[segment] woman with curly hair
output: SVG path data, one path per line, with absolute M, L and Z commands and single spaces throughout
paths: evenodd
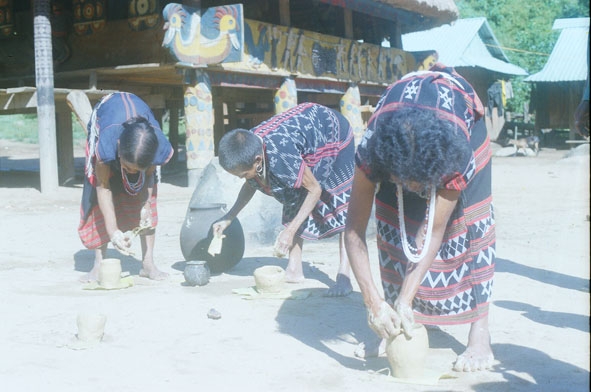
M 495 232 L 491 192 L 491 155 L 488 136 L 482 117 L 483 107 L 472 87 L 452 69 L 436 64 L 429 70 L 408 74 L 389 87 L 380 100 L 356 153 L 356 167 L 348 215 L 345 242 L 353 271 L 360 286 L 367 309 L 369 324 L 381 338 L 391 338 L 401 333 L 411 336 L 414 322 L 430 325 L 471 324 L 467 347 L 453 365 L 456 371 L 473 371 L 491 368 L 493 360 L 488 323 L 488 313 L 494 269 L 495 247 Z M 371 276 L 365 233 L 374 201 L 377 224 L 377 241 L 384 298 L 380 294 Z M 376 354 L 377 347 L 366 347 L 366 355 Z

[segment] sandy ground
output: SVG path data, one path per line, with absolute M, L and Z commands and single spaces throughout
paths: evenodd
M 338 263 L 336 241 L 306 243 L 304 256 L 307 281 L 294 289 L 309 288 L 310 297 L 298 300 L 265 299 L 245 300 L 231 290 L 254 285 L 253 269 L 266 264 L 286 265 L 286 259 L 271 258 L 271 247 L 247 243 L 245 257 L 234 269 L 212 278 L 209 284 L 200 288 L 183 286 L 184 262 L 179 244 L 179 233 L 192 192 L 177 171 L 165 172 L 159 195 L 160 220 L 155 251 L 156 263 L 171 275 L 167 281 L 154 282 L 138 277 L 140 262 L 111 250 L 110 256 L 121 258 L 123 267 L 134 278 L 135 286 L 120 291 L 84 290 L 77 279 L 92 267 L 93 253 L 82 247 L 76 234 L 81 184 L 60 188 L 56 194 L 47 196 L 40 194 L 38 173 L 7 171 L 12 168 L 38 167 L 36 147 L 0 141 L 0 389 L 4 391 L 161 391 L 165 390 L 280 391 L 589 391 L 589 160 L 588 145 L 566 158 L 567 150 L 542 150 L 538 157 L 494 157 L 493 182 L 497 229 L 497 269 L 490 318 L 492 344 L 496 359 L 493 371 L 463 374 L 451 371 L 452 360 L 466 345 L 468 326 L 453 326 L 430 330 L 430 361 L 454 378 L 440 380 L 435 386 L 398 384 L 382 370 L 389 368 L 386 357 L 362 360 L 353 355 L 358 342 L 371 334 L 366 325 L 364 308 L 358 288 L 346 298 L 326 298 L 321 295 L 334 276 Z M 75 339 L 77 314 L 88 309 L 108 316 L 103 342 L 87 350 L 72 350 L 69 345 Z M 211 307 L 223 315 L 218 321 L 206 317 Z M 369 242 L 376 269 L 375 240 Z

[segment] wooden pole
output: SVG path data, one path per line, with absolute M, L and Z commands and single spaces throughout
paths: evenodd
M 42 193 L 51 193 L 58 190 L 58 173 L 55 106 L 54 95 L 53 68 L 50 16 L 50 0 L 34 0 L 34 36 L 35 58 L 35 68 L 37 95 L 37 108 L 40 154 L 40 187 Z

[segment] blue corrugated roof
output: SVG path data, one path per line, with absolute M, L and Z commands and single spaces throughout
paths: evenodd
M 545 65 L 541 71 L 526 78 L 525 81 L 530 82 L 561 82 L 586 81 L 588 73 L 587 57 L 589 30 L 589 18 L 571 18 L 569 19 L 556 19 L 553 25 L 553 29 L 561 30 L 559 37 Z
M 406 34 L 402 35 L 402 43 L 404 51 L 415 52 L 435 50 L 439 53 L 439 61 L 446 65 L 454 67 L 479 67 L 509 75 L 528 75 L 527 71 L 522 68 L 510 63 L 502 49 L 486 19 L 482 17 L 461 19 L 450 25 L 444 25 L 440 27 L 424 31 Z

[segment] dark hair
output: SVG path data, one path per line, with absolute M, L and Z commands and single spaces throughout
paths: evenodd
M 248 130 L 238 128 L 226 133 L 220 140 L 218 148 L 218 153 L 219 163 L 226 171 L 230 172 L 238 170 L 246 170 L 252 167 L 257 155 L 262 153 L 262 142 L 258 137 Z
M 439 186 L 448 177 L 458 173 L 463 173 L 472 155 L 472 151 L 468 141 L 462 130 L 456 127 L 451 122 L 438 117 L 434 111 L 424 108 L 403 108 L 385 114 L 375 119 L 375 133 L 367 142 L 367 159 L 372 172 L 371 179 L 375 181 L 388 181 L 392 175 L 402 182 L 414 181 L 421 184 Z
M 119 139 L 119 156 L 128 162 L 136 164 L 140 168 L 146 169 L 152 165 L 158 146 L 158 140 L 154 129 L 147 119 L 143 117 L 135 117 L 128 120 L 122 124 L 123 130 Z

